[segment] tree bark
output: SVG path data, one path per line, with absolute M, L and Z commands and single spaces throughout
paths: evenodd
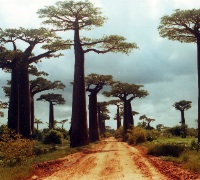
M 126 134 L 129 127 L 128 116 L 128 109 L 127 100 L 124 100 L 124 119 L 123 123 L 124 129 L 124 133 Z
M 134 122 L 132 110 L 131 103 L 132 102 L 128 100 L 127 103 L 127 108 L 128 116 L 127 114 L 128 118 L 128 126 L 130 129 L 131 125 L 134 126 Z
M 27 138 L 31 138 L 32 133 L 31 130 L 31 120 L 30 113 L 31 115 L 30 106 L 30 91 L 29 80 L 28 65 L 20 68 L 19 79 L 19 99 L 20 103 L 19 106 L 20 112 L 19 125 L 20 133 L 21 133 L 23 137 Z
M 89 96 L 89 141 L 92 142 L 99 141 L 99 133 L 98 129 L 97 114 L 97 93 L 90 92 L 92 93 Z
M 117 129 L 119 129 L 121 125 L 121 123 L 119 111 L 119 105 L 117 105 Z
M 200 143 L 200 38 L 197 38 L 197 64 L 198 78 L 198 143 Z
M 182 133 L 182 138 L 186 138 L 186 131 L 185 122 L 184 111 L 181 111 L 181 123 L 182 131 L 183 135 Z
M 49 129 L 55 129 L 54 115 L 54 110 L 53 105 L 54 105 L 50 100 L 49 105 Z
M 88 137 L 87 123 L 86 108 L 86 92 L 85 88 L 84 69 L 84 54 L 81 43 L 80 44 L 79 31 L 78 22 L 75 22 L 74 39 L 74 44 L 75 60 L 74 77 L 72 105 L 72 120 L 71 125 L 70 146 L 72 147 L 76 147 L 80 146 L 87 145 L 89 144 Z
M 11 75 L 11 89 L 9 102 L 8 117 L 8 128 L 12 129 L 13 130 L 17 133 L 19 133 L 19 95 L 18 78 L 18 70 L 16 62 L 14 62 L 13 65 Z
M 100 113 L 101 113 L 100 110 L 101 112 L 101 108 L 99 104 L 97 107 L 98 114 L 97 112 L 98 116 L 98 125 L 100 133 L 101 134 L 103 134 L 102 127 L 102 121 Z
M 34 127 L 34 98 L 32 94 L 30 92 L 31 104 L 31 130 L 33 133 Z

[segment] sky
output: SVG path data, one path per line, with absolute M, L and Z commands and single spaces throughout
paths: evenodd
M 197 103 L 198 95 L 197 72 L 197 53 L 196 44 L 181 43 L 177 41 L 172 41 L 159 36 L 158 27 L 162 16 L 172 14 L 175 9 L 200 9 L 200 0 L 108 0 L 90 0 L 96 7 L 100 7 L 104 15 L 108 18 L 102 27 L 95 28 L 90 31 L 84 31 L 79 34 L 93 38 L 100 38 L 104 35 L 116 34 L 125 37 L 127 41 L 136 43 L 139 49 L 134 50 L 128 56 L 120 53 L 115 54 L 111 53 L 103 54 L 87 53 L 85 56 L 85 75 L 92 73 L 107 75 L 112 75 L 113 79 L 129 83 L 144 85 L 143 89 L 147 90 L 150 94 L 146 97 L 141 99 L 134 99 L 132 102 L 132 110 L 139 112 L 139 115 L 134 116 L 135 124 L 139 122 L 139 117 L 145 113 L 147 117 L 156 119 L 150 124 L 155 127 L 158 124 L 164 124 L 164 126 L 171 127 L 179 124 L 181 117 L 180 111 L 175 110 L 173 104 L 182 100 L 192 101 L 192 108 L 185 112 L 186 123 L 190 127 L 198 128 L 195 121 L 197 118 Z M 35 96 L 35 100 L 42 94 L 51 92 L 58 93 L 62 93 L 66 101 L 66 105 L 60 105 L 54 106 L 55 120 L 71 119 L 72 88 L 69 83 L 73 81 L 74 69 L 74 54 L 73 49 L 63 51 L 64 56 L 56 59 L 45 59 L 36 65 L 39 70 L 49 73 L 46 78 L 51 81 L 60 80 L 66 85 L 65 91 L 46 91 Z M 21 27 L 28 28 L 37 28 L 42 27 L 41 20 L 36 13 L 41 8 L 54 4 L 57 0 L 0 0 L 0 28 L 4 29 L 9 28 L 17 28 Z M 49 112 L 49 106 L 47 102 L 35 101 L 35 117 L 43 121 L 41 128 L 47 127 Z M 106 121 L 106 125 L 116 129 L 116 121 L 112 120 L 117 110 L 115 106 L 109 106 L 111 120 Z M 0 87 L 5 86 L 10 77 L 10 73 L 5 73 L 0 69 Z M 73 38 L 72 32 L 58 34 L 65 39 Z M 98 101 L 108 101 L 109 99 L 100 94 L 106 89 L 103 89 L 98 96 Z M 9 101 L 5 97 L 2 88 L 0 88 L 0 101 Z M 0 119 L 0 125 L 6 123 L 7 119 L 7 112 L 5 111 L 5 117 Z M 43 52 L 39 49 L 36 49 L 35 54 Z M 69 129 L 69 122 L 67 122 L 64 127 Z M 27 46 L 20 45 L 22 49 Z M 29 77 L 33 79 L 36 77 Z

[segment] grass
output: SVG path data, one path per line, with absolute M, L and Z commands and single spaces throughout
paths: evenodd
M 56 145 L 56 150 L 53 151 L 48 153 L 32 157 L 26 159 L 26 161 L 22 163 L 12 167 L 4 166 L 0 165 L 0 179 L 3 180 L 7 180 L 24 179 L 29 176 L 31 175 L 31 174 L 34 170 L 33 165 L 39 163 L 45 162 L 48 161 L 53 160 L 67 156 L 67 155 L 81 151 L 86 148 L 90 148 L 94 145 L 98 143 L 99 142 L 96 142 L 86 146 L 75 148 L 70 148 L 69 145 L 69 141 L 64 141 L 62 145 Z M 36 145 L 45 148 L 51 148 L 52 145 L 46 145 L 39 143 Z
M 159 138 L 158 139 L 151 142 L 146 142 L 140 145 L 148 149 L 157 148 L 157 146 L 164 145 L 173 145 L 184 146 L 185 148 L 185 150 L 181 153 L 179 157 L 166 156 L 162 156 L 161 158 L 166 161 L 169 161 L 174 162 L 179 164 L 184 168 L 192 171 L 196 173 L 200 174 L 200 151 L 192 150 L 191 147 L 191 142 L 193 141 L 197 141 L 197 138 L 189 137 L 185 138 L 175 137 L 167 138 L 163 137 Z

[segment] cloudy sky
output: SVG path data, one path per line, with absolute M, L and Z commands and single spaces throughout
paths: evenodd
M 139 121 L 139 116 L 146 114 L 147 117 L 154 118 L 157 120 L 151 124 L 155 127 L 158 123 L 167 126 L 179 125 L 180 119 L 180 112 L 171 106 L 176 102 L 183 100 L 192 101 L 192 108 L 185 112 L 186 123 L 191 127 L 197 127 L 195 120 L 197 117 L 197 100 L 198 96 L 197 87 L 197 57 L 196 44 L 184 44 L 159 37 L 158 28 L 162 16 L 172 14 L 175 9 L 187 9 L 200 8 L 200 0 L 108 0 L 91 0 L 92 3 L 101 8 L 104 15 L 108 18 L 106 23 L 102 27 L 86 32 L 82 32 L 81 35 L 98 38 L 104 35 L 115 34 L 123 36 L 130 42 L 134 42 L 138 45 L 139 49 L 132 52 L 128 56 L 120 53 L 116 54 L 111 53 L 100 55 L 93 53 L 86 54 L 85 69 L 86 74 L 95 73 L 107 75 L 112 75 L 115 80 L 131 83 L 144 85 L 144 89 L 149 92 L 149 96 L 143 99 L 136 99 L 132 101 L 133 110 L 141 113 L 134 117 L 136 125 Z M 54 4 L 57 0 L 0 0 L 0 28 L 4 29 L 9 28 L 17 28 L 21 27 L 30 28 L 37 28 L 41 27 L 41 21 L 36 13 L 40 8 Z M 72 96 L 70 83 L 73 79 L 74 58 L 73 49 L 64 51 L 64 56 L 58 59 L 43 60 L 43 62 L 37 64 L 38 69 L 49 73 L 48 79 L 52 81 L 56 80 L 60 80 L 66 85 L 65 92 L 55 91 L 55 93 L 62 93 L 67 103 L 63 106 L 54 106 L 56 120 L 71 119 L 71 102 Z M 36 102 L 35 107 L 35 117 L 44 121 L 44 128 L 48 119 L 48 104 L 45 102 Z M 112 120 L 116 111 L 116 106 L 109 106 L 111 119 L 105 123 L 114 128 L 116 127 L 116 121 Z M 0 87 L 6 85 L 6 81 L 10 79 L 10 74 L 0 71 Z M 3 90 L 0 88 L 0 101 L 8 101 L 4 96 Z M 73 37 L 72 33 L 62 33 L 62 37 L 67 39 Z M 98 101 L 108 100 L 99 93 Z M 0 120 L 0 124 L 6 124 L 6 116 Z M 67 129 L 70 124 L 66 124 Z M 37 50 L 36 54 L 41 52 Z

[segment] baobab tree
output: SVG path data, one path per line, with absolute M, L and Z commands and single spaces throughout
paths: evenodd
M 49 129 L 55 129 L 54 114 L 54 110 L 53 106 L 56 105 L 60 105 L 65 104 L 65 101 L 61 94 L 57 94 L 49 93 L 48 94 L 44 94 L 40 95 L 40 97 L 36 99 L 39 101 L 45 101 L 49 102 Z
M 97 94 L 104 88 L 102 87 L 110 85 L 113 83 L 113 79 L 111 75 L 100 75 L 93 73 L 91 74 L 90 74 L 86 77 L 85 78 L 86 87 L 86 91 L 90 92 L 89 97 L 89 141 L 92 142 L 98 141 L 99 139 L 98 123 L 97 116 Z
M 198 142 L 200 142 L 200 29 L 200 9 L 184 10 L 177 9 L 174 13 L 169 16 L 163 16 L 161 19 L 160 25 L 158 28 L 161 37 L 166 37 L 170 40 L 181 41 L 179 42 L 190 43 L 196 43 L 197 45 L 197 54 L 198 84 Z
M 109 91 L 103 92 L 104 95 L 108 97 L 118 97 L 122 102 L 123 100 L 124 108 L 124 120 L 123 124 L 125 134 L 127 130 L 127 129 L 131 127 L 130 125 L 133 125 L 133 116 L 132 112 L 131 101 L 136 98 L 142 98 L 147 96 L 148 94 L 148 92 L 146 90 L 140 89 L 144 86 L 142 85 L 131 84 L 118 82 L 111 86 L 111 91 Z
M 30 90 L 31 106 L 31 128 L 33 131 L 34 125 L 34 96 L 38 93 L 48 90 L 57 90 L 59 89 L 64 90 L 65 86 L 61 81 L 56 81 L 52 82 L 42 77 L 39 77 L 35 79 L 30 81 Z
M 152 122 L 156 120 L 152 118 L 148 118 L 145 114 L 141 116 L 140 115 L 139 120 L 143 120 L 142 127 L 144 127 L 149 130 L 153 128 L 150 126 L 151 121 Z M 146 123 L 143 122 L 146 121 Z
M 107 107 L 108 105 L 109 104 L 105 101 L 101 102 L 98 102 L 97 104 L 98 112 L 97 110 L 98 114 L 98 122 L 100 133 L 100 134 L 104 136 L 105 134 L 105 120 L 109 120 L 110 118 L 109 114 L 108 116 L 109 111 Z
M 64 128 L 64 124 L 69 120 L 67 119 L 62 120 L 57 122 L 60 123 L 62 126 L 62 130 Z
M 72 30 L 74 33 L 74 38 L 70 43 L 74 48 L 75 57 L 74 76 L 73 92 L 72 105 L 72 117 L 71 126 L 70 143 L 71 147 L 75 147 L 89 144 L 88 137 L 87 127 L 86 104 L 85 79 L 84 67 L 85 53 L 92 52 L 100 54 L 111 52 L 115 53 L 119 52 L 123 53 L 128 54 L 134 49 L 138 48 L 135 43 L 127 43 L 125 38 L 121 36 L 113 35 L 108 36 L 104 36 L 98 39 L 93 39 L 85 37 L 80 37 L 80 30 L 90 30 L 94 27 L 99 27 L 103 25 L 106 19 L 102 14 L 100 8 L 95 7 L 91 2 L 87 1 L 78 1 L 78 2 L 66 0 L 64 1 L 60 1 L 55 4 L 55 6 L 49 6 L 39 10 L 38 13 L 40 18 L 45 18 L 43 24 L 53 25 L 56 29 L 53 31 L 65 31 Z
M 186 138 L 186 131 L 185 127 L 186 129 L 185 119 L 184 112 L 192 107 L 191 104 L 192 102 L 190 101 L 182 100 L 178 102 L 175 102 L 173 105 L 174 108 L 175 106 L 175 109 L 180 111 L 181 113 L 181 124 L 183 133 L 182 136 L 184 138 Z
M 120 100 L 111 100 L 107 103 L 111 105 L 116 105 L 117 107 L 117 111 L 116 115 L 114 119 L 118 120 L 117 121 L 117 128 L 118 130 L 121 125 L 121 120 L 120 116 L 121 118 L 120 113 L 120 108 L 123 104 L 124 103 Z
M 39 127 L 39 124 L 43 124 L 43 122 L 39 119 L 35 118 L 34 123 L 36 124 L 36 128 L 38 131 Z
M 61 38 L 59 37 L 53 32 L 45 28 L 33 29 L 26 29 L 21 27 L 17 29 L 6 29 L 4 30 L 0 29 L 0 42 L 1 46 L 0 55 L 0 68 L 5 69 L 11 69 L 11 85 L 9 105 L 8 118 L 8 127 L 23 135 L 23 137 L 30 138 L 31 134 L 30 111 L 30 96 L 29 75 L 28 68 L 31 63 L 35 63 L 44 58 L 58 57 L 62 54 L 56 54 L 56 52 L 63 49 L 66 49 L 70 46 L 63 45 L 63 44 L 67 42 L 62 42 Z M 41 54 L 37 54 L 37 52 L 34 52 L 36 46 L 40 46 L 43 51 Z M 21 44 L 27 45 L 25 50 L 20 50 Z M 7 46 L 11 49 L 6 49 Z

